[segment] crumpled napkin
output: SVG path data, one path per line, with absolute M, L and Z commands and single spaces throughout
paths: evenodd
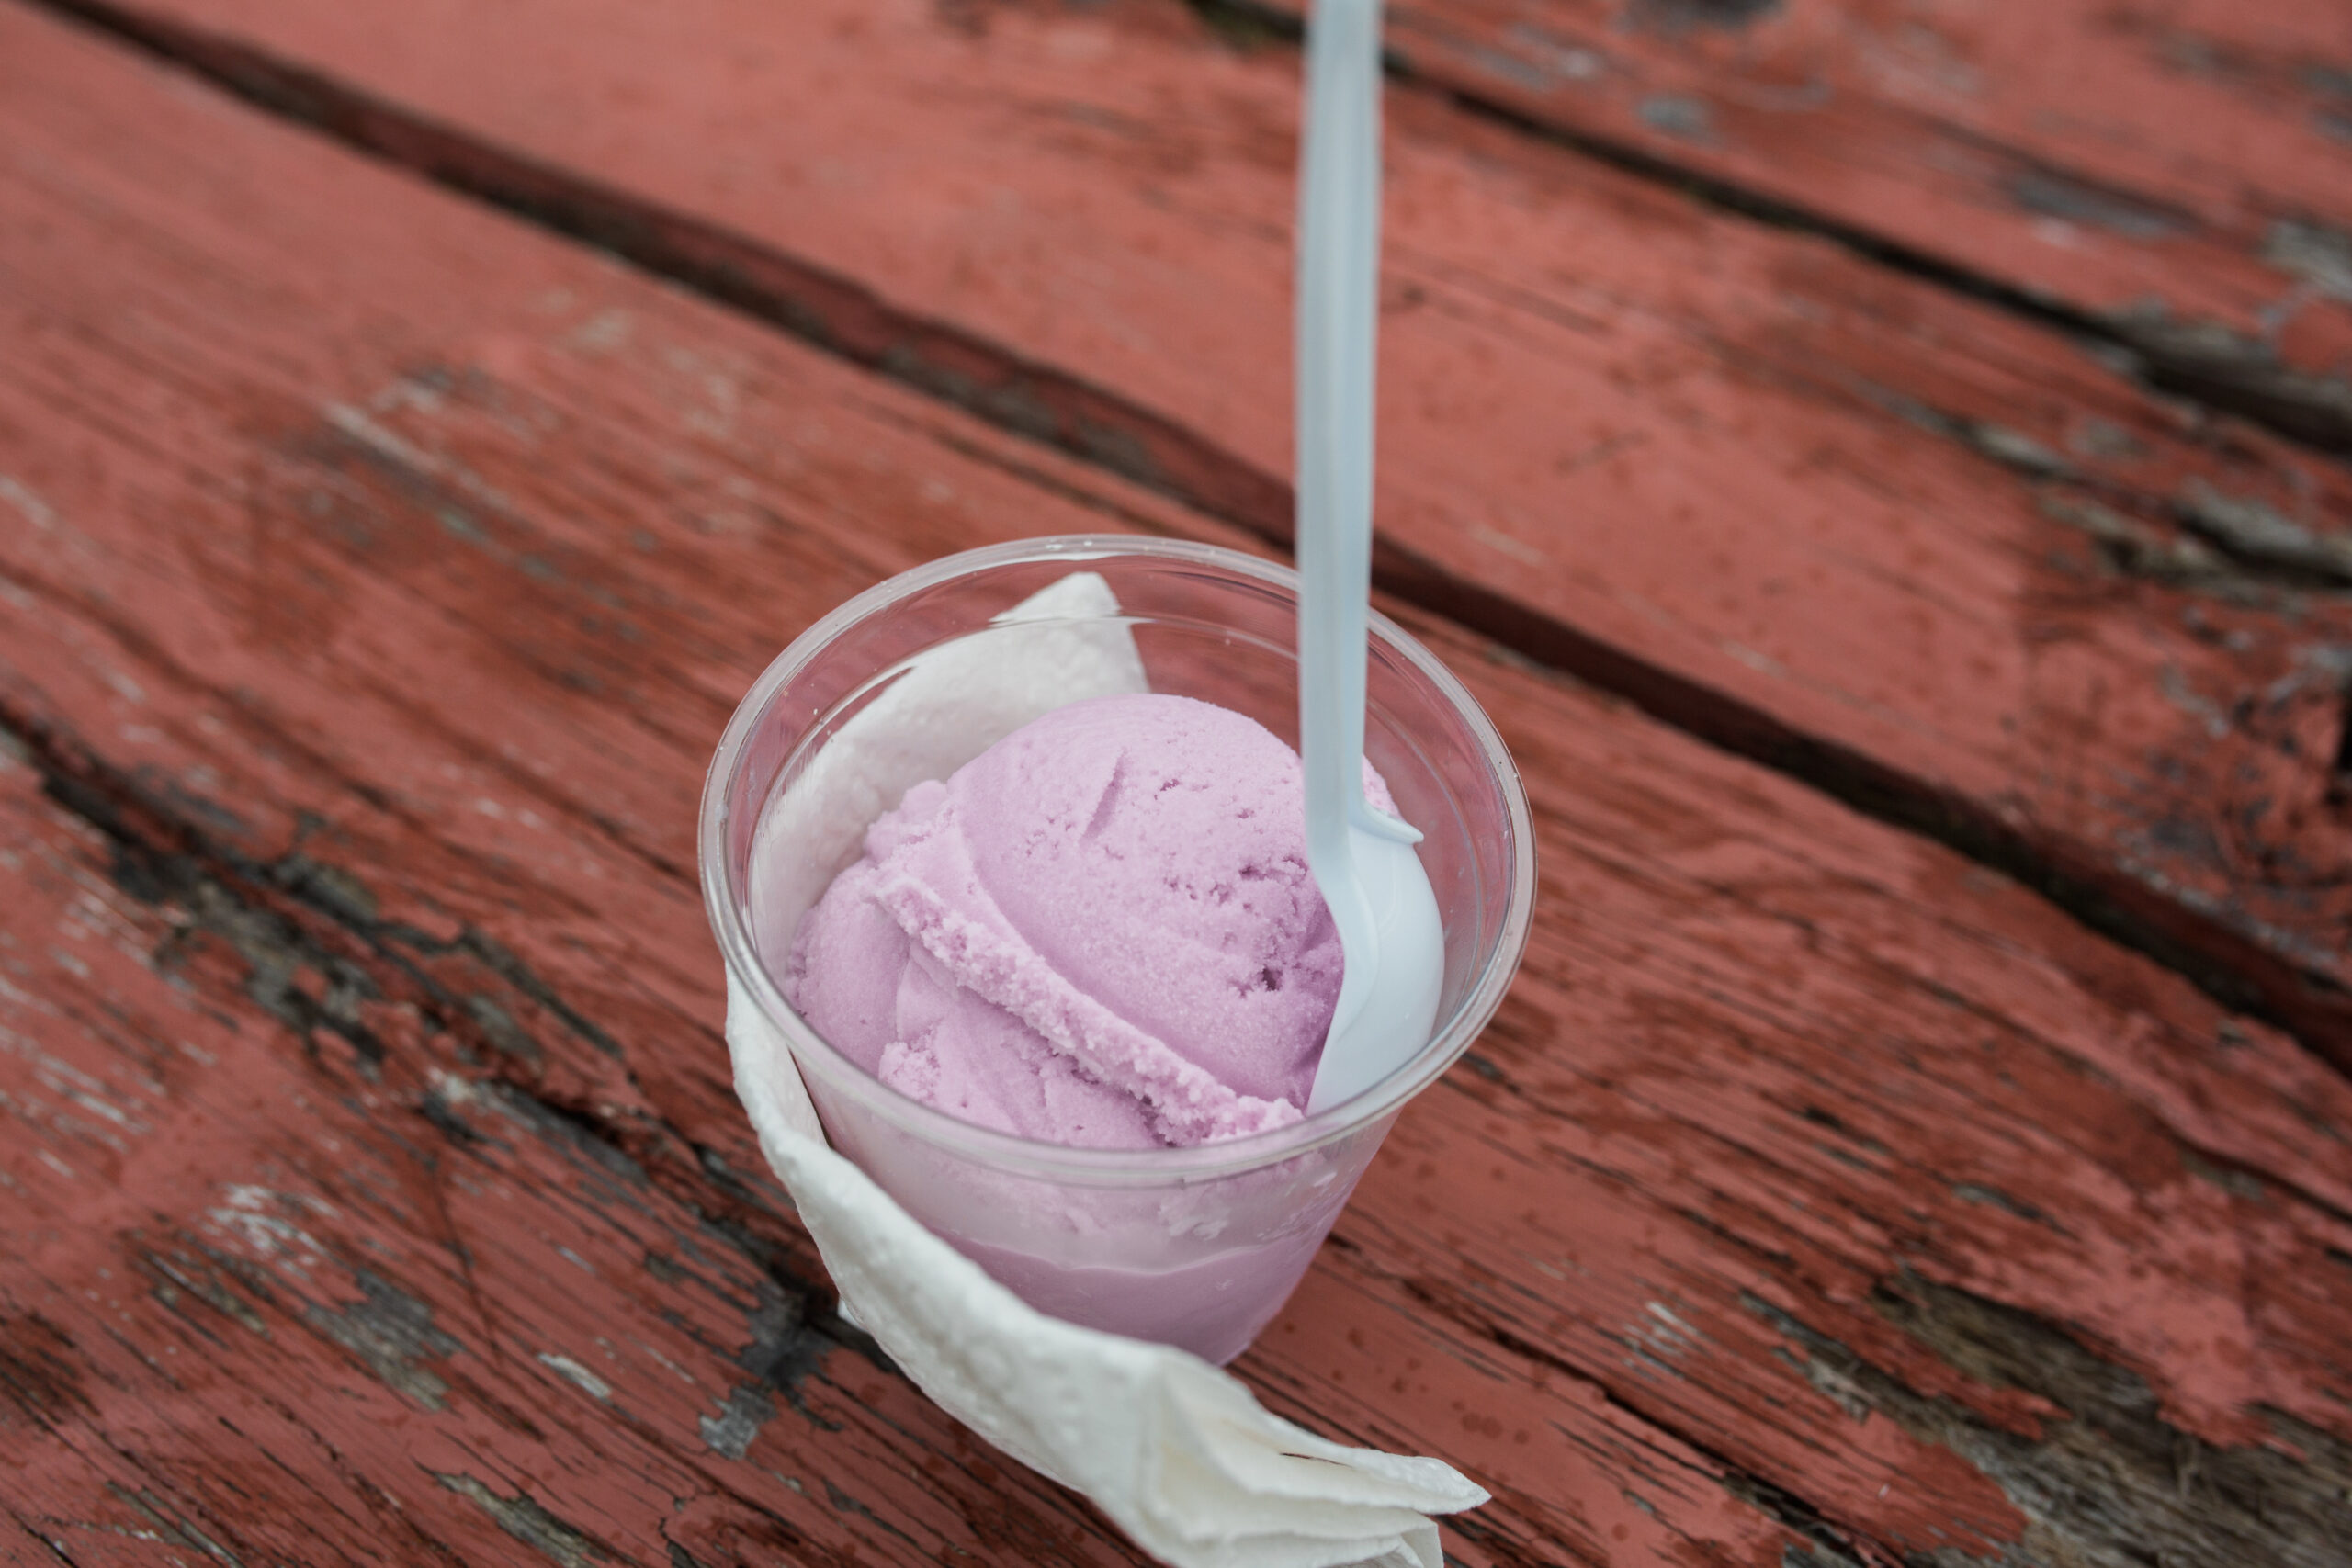
M 737 1089 L 770 1163 L 791 1193 L 840 1290 L 843 1308 L 935 1402 L 1005 1453 L 1089 1496 L 1144 1549 L 1173 1568 L 1442 1568 L 1437 1529 L 1429 1516 L 1478 1506 L 1488 1495 L 1442 1461 L 1336 1445 L 1264 1410 L 1238 1379 L 1184 1351 L 1071 1325 L 1036 1312 L 918 1223 L 858 1168 L 831 1150 L 786 1044 L 729 971 L 727 1030 Z M 775 805 L 760 835 L 788 835 L 797 874 L 771 889 L 770 910 L 797 916 L 855 854 L 865 826 L 915 783 L 943 776 L 1028 719 L 1080 696 L 1146 690 L 1143 670 L 1109 587 L 1098 574 L 1076 572 L 998 617 L 1001 631 L 933 650 L 845 726 Z

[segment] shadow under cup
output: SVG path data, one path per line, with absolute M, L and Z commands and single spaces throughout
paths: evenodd
M 1098 640 L 1127 629 L 1151 690 L 1207 700 L 1247 715 L 1296 745 L 1295 573 L 1214 546 L 1111 536 L 1023 541 L 945 558 L 896 578 L 844 605 L 791 645 L 739 706 L 714 761 L 703 800 L 700 848 L 706 898 L 737 992 L 788 1046 L 831 1142 L 919 1221 L 1042 1313 L 1087 1326 L 1177 1346 L 1219 1364 L 1239 1354 L 1288 1298 L 1403 1105 L 1464 1052 L 1502 999 L 1526 942 L 1534 879 L 1526 796 L 1505 748 L 1476 702 L 1426 649 L 1385 617 L 1373 617 L 1365 752 L 1423 840 L 1418 850 L 1441 908 L 1445 947 L 1443 987 L 1433 1037 L 1409 1062 L 1357 1099 L 1279 1131 L 1182 1149 L 1088 1150 L 1032 1142 L 959 1121 L 889 1089 L 823 1042 L 785 1002 L 777 986 L 800 917 L 860 850 L 863 827 L 921 777 L 940 777 L 1036 714 L 1087 693 L 1049 667 L 1012 704 L 997 690 L 956 709 L 879 701 L 915 671 L 987 668 L 1000 688 L 1004 668 L 1035 652 L 1044 626 Z M 1093 574 L 1117 604 L 1115 618 L 1001 621 L 1006 611 L 1075 573 Z M 861 759 L 884 755 L 881 776 L 844 784 L 822 754 L 847 731 Z M 817 819 L 778 807 L 820 786 L 841 798 Z

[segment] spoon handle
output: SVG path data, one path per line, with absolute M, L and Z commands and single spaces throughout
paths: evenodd
M 1355 882 L 1348 824 L 1383 830 L 1364 799 L 1362 774 L 1372 529 L 1380 208 L 1380 0 L 1316 0 L 1309 26 L 1296 282 L 1296 554 L 1303 579 L 1299 621 L 1301 748 L 1306 773 L 1309 860 L 1324 886 Z

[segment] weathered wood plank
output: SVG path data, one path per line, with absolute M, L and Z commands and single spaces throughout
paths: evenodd
M 1830 0 L 1403 0 L 1390 7 L 1389 48 L 1409 72 L 1545 128 L 1729 186 L 1722 199 L 1756 204 L 1917 265 L 2092 322 L 2139 352 L 2151 377 L 2343 451 L 2352 444 L 2352 31 L 2327 0 L 2247 6 L 2215 0 L 2122 6 L 2005 0 L 1962 8 Z M 1297 24 L 1298 0 L 1232 8 Z
M 1067 1501 L 987 1463 L 855 1351 L 797 1341 L 819 1382 L 876 1414 L 827 1434 L 777 1390 L 744 1460 L 721 1461 L 741 1352 L 763 1270 L 814 1277 L 725 1089 L 718 981 L 687 865 L 701 762 L 735 694 L 782 640 L 851 588 L 945 547 L 1111 523 L 1231 539 L 1230 532 L 584 255 L 134 67 L 19 11 L 0 11 L 0 218 L 17 239 L 0 263 L 0 471 L 22 525 L 0 532 L 0 711 L 52 791 L 113 836 L 72 863 L 86 883 L 110 854 L 121 919 L 145 918 L 106 987 L 139 996 L 137 955 L 180 925 L 191 987 L 254 1040 L 228 1073 L 285 1085 L 219 1143 L 371 1225 L 336 1232 L 466 1348 L 401 1356 L 452 1391 L 426 1413 L 334 1337 L 334 1484 L 462 1529 L 561 1528 L 635 1552 L 689 1495 L 697 1562 L 793 1550 L 770 1517 L 865 1560 L 1086 1561 L 1116 1553 Z M 1454 1458 L 1499 1494 L 1448 1541 L 1467 1562 L 1888 1561 L 1942 1550 L 2107 1552 L 2120 1530 L 2189 1562 L 2324 1562 L 2342 1512 L 2347 1328 L 2334 1255 L 2352 1255 L 2352 1089 L 2304 1054 L 1984 871 L 1423 617 L 1512 739 L 1538 799 L 1546 914 L 1523 982 L 1471 1063 L 1412 1109 L 1303 1293 L 1242 1371 L 1323 1430 Z M 636 1447 L 521 1390 L 542 1349 L 575 1359 L 571 1277 L 541 1232 L 645 1294 L 621 1316 L 701 1325 L 700 1382 Z M 103 1242 L 132 1201 L 109 1194 L 66 1242 L 0 1272 L 115 1377 L 188 1338 L 104 1337 Z M 652 1224 L 565 1162 L 635 1161 L 634 1202 L 749 1237 L 742 1262 L 684 1257 L 738 1312 L 668 1302 L 701 1283 L 625 1273 Z M 196 1166 L 223 1113 L 139 1103 L 151 1126 L 119 1180 L 154 1180 L 143 1235 L 202 1230 Z M 474 1367 L 483 1310 L 412 1191 L 433 1190 L 413 1150 L 520 1172 L 452 1199 L 488 1311 L 516 1313 L 511 1384 Z M 157 1497 L 209 1531 L 227 1468 L 186 1447 Z M 266 1379 L 252 1371 L 144 1403 L 188 1432 Z M 292 1324 L 374 1300 L 321 1267 L 336 1289 L 271 1282 Z M 413 1463 L 408 1444 L 494 1440 L 499 1467 Z M 106 1083 L 95 1044 L 46 1050 Z M 302 1205 L 263 1213 L 324 1243 Z M 519 1149 L 477 1153 L 450 1118 Z
M 412 1005 L 368 1001 L 367 1030 L 323 1020 L 306 1035 L 254 1003 L 259 987 L 330 992 L 345 979 L 336 961 L 185 863 L 148 859 L 40 797 L 37 772 L 12 757 L 0 763 L 0 1107 L 7 1113 L 7 1254 L 0 1262 L 0 1452 L 10 1510 L 65 1560 L 430 1562 L 518 1561 L 517 1540 L 564 1563 L 774 1561 L 930 1560 L 958 1546 L 1022 1541 L 1041 1562 L 1126 1562 L 1114 1538 L 1054 1489 L 996 1463 L 895 1374 L 860 1352 L 757 1237 L 665 1190 L 621 1151 L 535 1101 L 414 1044 L 378 1055 L 368 1042 L 435 1032 Z
M 0 536 L 4 706 L 78 822 L 40 805 L 20 763 L 4 871 L 24 1008 L 0 1020 L 40 1061 L 0 1056 L 0 1090 L 49 1128 L 40 1061 L 133 1119 L 119 1151 L 14 1141 L 0 1294 L 64 1334 L 79 1385 L 110 1393 L 62 1427 L 79 1444 L 148 1456 L 124 1485 L 241 1554 L 361 1558 L 388 1517 L 406 1520 L 389 1552 L 495 1560 L 515 1530 L 554 1553 L 661 1563 L 671 1541 L 699 1561 L 1129 1561 L 1086 1510 L 986 1452 L 839 1337 L 796 1284 L 818 1267 L 753 1149 L 727 1085 L 715 966 L 686 861 L 695 778 L 738 689 L 797 625 L 879 573 L 984 536 L 1100 524 L 1081 501 L 1014 473 L 983 426 L 926 427 L 935 410 L 551 242 L 108 59 L 104 50 L 4 13 L 11 159 L 0 199 L 28 240 L 0 265 L 0 336 L 17 372 L 0 394 L 0 468 L 16 516 Z M 1336 1269 L 1303 1332 L 1307 1356 L 1374 1333 L 1384 1362 L 1428 1369 L 1410 1395 L 1324 1407 L 1325 1369 L 1273 1354 L 1294 1409 L 1324 1429 L 1419 1448 L 1457 1448 L 1463 1403 L 1512 1425 L 1482 1469 L 1512 1492 L 1457 1551 L 1466 1562 L 1599 1562 L 1612 1549 L 1668 1562 L 1688 1540 L 1762 1565 L 1793 1539 L 1668 1435 L 1573 1385 L 1547 1393 L 1523 1357 L 1400 1310 L 1394 1287 Z M 73 1540 L 121 1522 L 105 1482 L 60 1468 L 23 1504 L 30 1527 Z M 66 909 L 113 947 L 50 976 L 48 935 Z M 428 408 L 458 416 L 441 435 L 400 427 Z
M 2352 1062 L 2352 829 L 2342 801 L 2352 490 L 2340 468 L 2154 398 L 2060 336 L 1811 238 L 1758 225 L 1510 130 L 1423 90 L 1393 93 L 1382 506 L 1385 582 L 1698 732 L 2034 880 L 2079 913 Z M 1283 49 L 1233 50 L 1182 9 L 1142 1 L 1108 7 L 681 0 L 673 6 L 318 7 L 275 0 L 176 0 L 109 16 L 296 112 L 748 302 L 810 335 L 1279 537 L 1286 526 L 1288 250 L 1296 61 Z

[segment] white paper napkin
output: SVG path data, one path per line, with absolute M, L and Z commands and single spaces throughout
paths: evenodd
M 763 942 L 787 942 L 799 917 L 859 854 L 865 829 L 917 783 L 942 778 L 1031 719 L 1082 698 L 1144 692 L 1148 687 L 1132 636 L 1106 581 L 1096 572 L 1072 572 L 995 617 L 995 629 L 928 650 L 839 729 L 763 818 L 755 833 L 754 862 L 770 869 L 752 888 L 753 928 Z
M 786 1044 L 729 969 L 727 1032 L 737 1087 L 768 1160 L 791 1193 L 841 1292 L 843 1307 L 935 1402 L 1005 1453 L 1089 1496 L 1144 1549 L 1175 1568 L 1442 1568 L 1436 1527 L 1428 1516 L 1475 1507 L 1488 1495 L 1442 1461 L 1336 1445 L 1264 1410 L 1238 1380 L 1187 1352 L 1064 1323 L 1036 1312 L 918 1223 L 859 1169 L 831 1150 Z M 1023 629 L 936 649 L 843 728 L 770 811 L 758 840 L 792 844 L 801 872 L 755 901 L 755 918 L 795 919 L 854 853 L 865 826 L 914 783 L 941 777 L 1027 720 L 1077 697 L 1146 690 L 1141 663 L 1106 582 L 1075 572 L 997 619 Z

